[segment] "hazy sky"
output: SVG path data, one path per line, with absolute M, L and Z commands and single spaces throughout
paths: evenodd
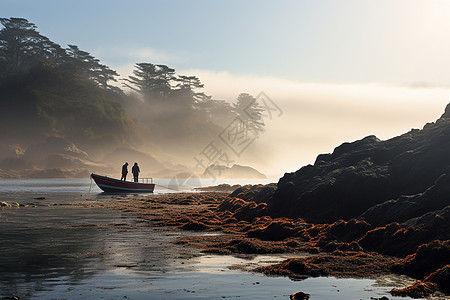
M 397 84 L 423 82 L 448 85 L 450 81 L 450 38 L 450 1 L 376 0 L 263 1 L 259 0 L 249 1 L 192 1 L 80 0 L 74 1 L 38 0 L 1 0 L 0 10 L 2 17 L 21 16 L 37 24 L 42 34 L 63 45 L 73 43 L 96 55 L 104 62 L 118 66 L 148 60 L 173 66 L 178 70 L 193 68 L 228 72 L 239 75 L 262 75 L 302 81 L 335 83 L 376 82 Z
M 262 171 L 277 173 L 295 170 L 303 164 L 312 162 L 319 152 L 329 152 L 340 143 L 373 134 L 387 138 L 436 119 L 450 100 L 450 0 L 347 0 L 273 1 L 250 0 L 206 1 L 68 0 L 0 0 L 0 17 L 23 17 L 36 24 L 42 34 L 61 45 L 74 44 L 89 52 L 123 75 L 128 75 L 136 61 L 166 64 L 187 75 L 197 75 L 205 84 L 207 93 L 218 99 L 235 99 L 240 92 L 258 93 L 264 91 L 283 108 L 284 116 L 267 123 L 267 133 L 257 142 L 266 146 L 260 157 L 240 157 L 257 165 L 262 159 L 276 155 L 280 158 L 261 164 Z

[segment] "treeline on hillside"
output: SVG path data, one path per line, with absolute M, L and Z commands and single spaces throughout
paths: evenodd
M 122 79 L 122 86 L 132 91 L 126 93 L 113 83 L 118 81 L 119 74 L 76 45 L 69 45 L 65 49 L 38 32 L 36 25 L 23 18 L 0 18 L 3 27 L 0 31 L 0 125 L 3 129 L 0 133 L 0 139 L 10 144 L 20 144 L 25 146 L 51 135 L 65 137 L 89 151 L 100 152 L 104 149 L 125 145 L 140 147 L 144 145 L 158 145 L 169 151 L 191 152 L 199 149 L 198 143 L 208 141 L 237 116 L 242 118 L 248 128 L 262 132 L 264 125 L 262 118 L 262 110 L 251 95 L 241 93 L 234 104 L 221 100 L 216 100 L 202 92 L 203 85 L 198 77 L 177 74 L 175 70 L 165 65 L 157 65 L 150 63 L 137 63 L 133 75 L 126 79 Z
M 172 150 L 171 152 L 181 155 L 186 152 L 191 154 L 213 138 L 238 115 L 247 128 L 258 133 L 264 130 L 264 124 L 262 120 L 262 109 L 251 95 L 243 93 L 238 96 L 234 104 L 221 100 L 216 100 L 202 92 L 203 85 L 197 76 L 186 76 L 178 74 L 171 68 L 165 65 L 157 65 L 149 63 L 138 63 L 135 67 L 134 74 L 124 81 L 124 85 L 135 92 L 125 98 L 124 105 L 129 115 L 133 116 L 150 128 L 153 137 L 157 138 L 159 145 Z
M 108 146 L 118 145 L 124 142 L 131 143 L 135 137 L 129 133 L 133 131 L 134 125 L 121 106 L 121 91 L 108 83 L 116 80 L 117 73 L 101 63 L 87 52 L 81 50 L 74 44 L 65 49 L 39 33 L 35 25 L 22 18 L 1 18 L 0 22 L 4 27 L 0 32 L 0 124 L 1 128 L 0 137 L 3 143 L 18 144 L 25 146 L 53 135 L 65 137 L 92 151 Z

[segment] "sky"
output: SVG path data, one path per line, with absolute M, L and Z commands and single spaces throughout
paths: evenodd
M 450 101 L 450 0 L 302 0 L 294 1 L 234 0 L 224 1 L 204 0 L 183 1 L 55 0 L 0 0 L 0 17 L 23 17 L 36 24 L 41 33 L 61 45 L 74 44 L 87 51 L 124 76 L 131 75 L 134 63 L 147 62 L 167 65 L 176 69 L 178 73 L 198 76 L 205 85 L 205 91 L 216 99 L 234 100 L 241 91 L 256 95 L 263 91 L 283 110 L 282 116 L 266 121 L 266 132 L 252 145 L 262 151 L 244 153 L 235 159 L 255 166 L 265 172 L 277 176 L 285 171 L 293 171 L 305 164 L 312 163 L 319 153 L 330 152 L 341 143 L 358 139 L 370 134 L 386 139 L 436 120 Z

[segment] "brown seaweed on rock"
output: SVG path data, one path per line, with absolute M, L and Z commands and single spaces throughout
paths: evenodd
M 278 275 L 287 276 L 293 279 L 304 279 L 308 277 L 330 276 L 343 277 L 374 277 L 390 273 L 389 265 L 397 261 L 397 259 L 380 255 L 375 253 L 370 253 L 347 251 L 341 251 L 337 250 L 330 254 L 322 254 L 306 257 L 289 259 L 277 264 L 269 266 L 258 267 L 254 271 L 269 275 Z
M 393 266 L 393 271 L 404 274 L 407 274 L 416 278 L 423 278 L 441 268 L 449 264 L 450 264 L 450 241 L 441 241 L 437 240 L 420 246 L 415 253 L 408 256 L 399 262 L 399 264 Z
M 252 201 L 256 203 L 266 203 L 270 200 L 274 193 L 277 187 L 276 183 L 269 183 L 271 184 L 261 185 L 262 184 L 256 185 L 246 185 L 238 188 L 233 191 L 228 197 L 234 197 L 242 199 L 246 201 Z
M 425 297 L 433 293 L 437 290 L 449 294 L 450 292 L 450 284 L 449 286 L 450 278 L 450 265 L 446 265 L 432 273 L 428 276 L 421 280 L 416 281 L 413 285 L 400 289 L 393 289 L 389 292 L 394 296 L 401 296 L 403 297 L 408 296 L 414 298 L 420 298 Z
M 361 246 L 371 251 L 376 251 L 380 253 L 402 257 L 414 253 L 419 246 L 426 244 L 434 240 L 448 241 L 450 237 L 450 205 L 442 210 L 435 212 L 429 212 L 420 217 L 409 220 L 403 224 L 393 223 L 386 226 L 378 227 L 369 231 L 358 241 Z

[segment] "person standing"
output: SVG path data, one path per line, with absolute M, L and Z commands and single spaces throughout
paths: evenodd
M 126 177 L 128 173 L 128 163 L 126 162 L 122 167 L 122 175 L 121 180 L 126 181 Z
M 138 182 L 138 178 L 140 170 L 139 167 L 136 162 L 135 162 L 132 168 L 132 173 L 134 178 L 134 182 Z

